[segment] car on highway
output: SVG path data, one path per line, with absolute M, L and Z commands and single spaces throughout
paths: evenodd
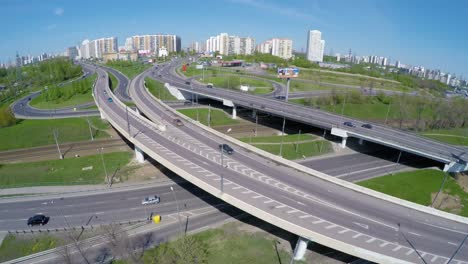
M 351 122 L 347 121 L 342 124 L 349 127 L 355 127 L 355 125 Z
M 47 224 L 49 222 L 50 218 L 42 214 L 38 214 L 29 218 L 27 222 L 28 226 L 41 225 L 41 226 Z
M 142 201 L 142 205 L 158 204 L 160 201 L 160 197 L 156 195 L 152 196 L 145 197 Z
M 207 86 L 207 88 L 213 88 L 213 84 L 212 83 L 208 83 Z
M 173 119 L 173 121 L 174 125 L 179 126 L 183 126 L 184 125 L 182 121 L 179 119 Z
M 372 125 L 367 123 L 365 125 L 364 123 L 361 127 L 363 128 L 372 129 Z
M 113 100 L 110 96 L 107 100 L 109 101 L 107 102 L 111 102 L 112 104 Z
M 190 81 L 186 81 L 185 84 L 190 85 L 191 84 Z
M 283 95 L 279 95 L 274 98 L 281 100 L 285 100 L 286 98 L 287 97 Z
M 228 144 L 220 144 L 219 147 L 220 150 L 222 150 L 222 152 L 226 153 L 230 155 L 231 155 L 235 152 L 234 151 Z

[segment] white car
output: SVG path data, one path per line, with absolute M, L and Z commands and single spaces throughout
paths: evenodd
M 160 198 L 159 197 L 155 195 L 156 196 L 151 196 L 147 197 L 142 200 L 142 205 L 145 205 L 156 204 L 160 202 Z

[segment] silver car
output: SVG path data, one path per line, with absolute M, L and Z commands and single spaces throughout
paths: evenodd
M 149 196 L 143 199 L 142 201 L 142 205 L 158 204 L 160 201 L 160 197 L 159 197 L 155 195 L 156 196 Z

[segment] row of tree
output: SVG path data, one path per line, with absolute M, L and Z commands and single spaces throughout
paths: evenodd
M 342 113 L 340 112 L 344 104 L 347 105 L 346 109 L 350 107 L 364 107 L 363 104 L 382 104 L 387 106 L 387 111 L 383 111 L 379 120 L 372 121 L 385 122 L 386 119 L 389 125 L 393 125 L 399 128 L 405 128 L 419 131 L 429 129 L 440 129 L 463 128 L 468 127 L 468 101 L 463 99 L 457 98 L 445 99 L 426 96 L 412 96 L 407 94 L 403 94 L 388 96 L 381 92 L 374 96 L 368 96 L 359 91 L 342 92 L 340 93 L 333 89 L 330 95 L 322 96 L 315 98 L 308 98 L 304 100 L 306 105 L 317 107 L 323 107 L 334 110 L 337 113 Z
M 65 86 L 61 86 L 53 85 L 54 86 L 44 88 L 41 94 L 41 98 L 46 102 L 56 102 L 56 103 L 68 100 L 74 96 L 80 94 L 86 94 L 91 92 L 92 86 L 95 79 L 96 75 L 92 76 L 79 81 L 75 81 Z

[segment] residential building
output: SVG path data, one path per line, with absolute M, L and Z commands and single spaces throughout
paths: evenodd
M 66 50 L 66 56 L 70 58 L 70 59 L 74 59 L 78 57 L 79 55 L 78 48 L 75 46 L 71 46 L 73 47 L 68 47 Z
M 272 50 L 272 40 L 268 40 L 264 42 L 257 45 L 256 51 L 260 53 L 267 54 L 271 54 Z
M 325 41 L 321 39 L 321 32 L 317 30 L 312 30 L 308 32 L 307 47 L 307 58 L 309 61 L 316 62 L 323 62 L 324 49 L 325 45 Z
M 272 39 L 272 49 L 271 54 L 275 56 L 277 56 L 284 59 L 290 59 L 292 56 L 292 40 L 288 39 L 285 39 L 276 38 Z M 323 55 L 323 50 L 322 53 Z
M 212 36 L 206 40 L 206 47 L 205 52 L 208 53 L 218 52 L 222 55 L 249 55 L 254 53 L 255 44 L 255 40 L 253 38 L 249 37 L 230 36 L 226 33 L 221 33 L 216 36 Z
M 169 53 L 170 52 L 181 52 L 181 38 L 175 35 L 163 34 L 155 34 L 153 35 L 141 35 L 143 36 L 136 35 L 126 39 L 126 45 L 127 49 L 143 50 L 148 51 L 151 53 L 156 54 L 159 49 L 163 47 L 167 49 Z

